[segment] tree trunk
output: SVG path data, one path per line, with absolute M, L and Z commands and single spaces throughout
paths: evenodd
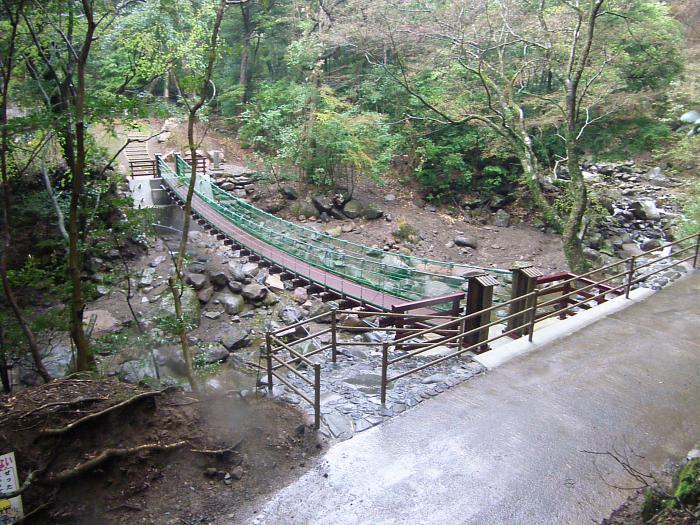
M 0 256 L 0 277 L 2 281 L 3 289 L 14 315 L 26 339 L 37 371 L 45 382 L 51 381 L 51 377 L 43 364 L 40 349 L 34 333 L 20 307 L 8 276 L 8 261 L 11 244 L 10 214 L 11 206 L 11 188 L 9 178 L 8 156 L 10 148 L 10 139 L 7 127 L 8 121 L 9 87 L 13 69 L 14 51 L 14 46 L 21 13 L 24 3 L 19 1 L 14 18 L 10 12 L 4 13 L 10 20 L 12 24 L 9 49 L 3 61 L 3 68 L 2 75 L 3 79 L 0 109 L 0 170 L 3 198 L 3 208 L 2 212 L 3 230 L 2 252 Z M 6 374 L 5 351 L 3 344 L 2 357 L 4 370 Z
M 249 2 L 240 3 L 243 26 L 244 29 L 239 76 L 239 84 L 242 89 L 240 97 L 241 104 L 245 104 L 248 100 L 249 82 L 250 41 L 253 33 L 250 6 Z
M 578 273 L 583 273 L 588 269 L 589 265 L 583 252 L 582 240 L 578 237 L 581 230 L 583 218 L 588 205 L 588 198 L 586 185 L 581 170 L 577 148 L 573 137 L 567 137 L 567 150 L 568 160 L 567 165 L 571 179 L 569 188 L 573 199 L 573 204 L 565 224 L 562 236 L 564 253 L 571 271 Z
M 87 24 L 87 30 L 77 62 L 77 85 L 74 99 L 75 115 L 75 161 L 72 167 L 72 173 L 71 198 L 69 212 L 69 247 L 68 262 L 71 287 L 71 303 L 70 307 L 71 319 L 71 335 L 77 351 L 76 366 L 76 371 L 90 371 L 95 369 L 96 364 L 84 329 L 83 318 L 85 303 L 82 287 L 82 254 L 80 248 L 81 203 L 83 199 L 86 163 L 85 122 L 86 67 L 96 27 L 91 4 L 89 0 L 83 0 L 83 9 Z

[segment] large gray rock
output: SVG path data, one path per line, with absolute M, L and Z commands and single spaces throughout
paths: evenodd
M 671 187 L 672 183 L 670 179 L 664 174 L 662 168 L 656 167 L 651 170 L 644 175 L 643 174 L 643 179 L 647 181 L 650 185 L 658 187 Z
M 464 236 L 458 236 L 454 238 L 454 244 L 460 247 L 467 247 L 477 249 L 477 243 L 476 239 L 468 238 Z
M 229 351 L 244 348 L 250 345 L 249 331 L 237 328 L 233 328 L 221 337 L 221 344 Z
M 204 360 L 206 364 L 220 363 L 225 362 L 229 356 L 229 352 L 223 345 L 215 344 L 208 347 L 199 350 L 198 354 L 204 354 Z
M 247 263 L 242 266 L 242 270 L 246 277 L 254 277 L 258 274 L 260 270 L 258 265 L 256 263 L 250 262 L 248 263 Z
M 128 383 L 137 384 L 146 379 L 156 378 L 155 370 L 151 358 L 149 357 L 139 360 L 127 361 L 120 366 L 117 373 L 122 380 Z
M 182 355 L 182 348 L 178 346 L 161 347 L 154 351 L 154 356 L 156 361 L 159 366 L 164 366 L 177 375 L 185 377 L 187 374 L 187 367 L 184 359 Z
M 285 198 L 289 200 L 297 200 L 298 198 L 298 193 L 296 189 L 294 187 L 290 186 L 282 186 L 280 190 L 280 191 Z
M 258 302 L 263 300 L 267 294 L 267 289 L 261 285 L 257 283 L 252 283 L 244 286 L 242 291 L 242 295 L 247 301 L 252 302 Z
M 244 309 L 245 305 L 245 301 L 241 295 L 236 295 L 228 293 L 225 293 L 219 296 L 219 300 L 224 308 L 227 314 L 232 315 L 237 315 Z
M 427 281 L 424 285 L 424 290 L 423 297 L 438 297 L 452 294 L 456 291 L 446 284 L 439 281 Z
M 202 274 L 195 273 L 193 274 L 188 274 L 186 277 L 186 283 L 192 286 L 196 290 L 200 290 L 204 288 L 207 283 L 207 277 Z
M 319 195 L 312 197 L 312 202 L 319 213 L 323 212 L 328 213 L 333 207 L 333 202 L 329 197 Z
M 305 318 L 304 312 L 300 309 L 296 307 L 292 306 L 287 306 L 279 312 L 279 316 L 282 321 L 287 325 L 291 325 L 300 321 Z
M 363 213 L 363 217 L 369 220 L 375 220 L 381 218 L 384 214 L 382 210 L 371 204 L 364 209 Z
M 210 280 L 213 285 L 218 288 L 224 288 L 228 284 L 230 279 L 225 273 L 220 271 L 215 271 L 210 276 Z
M 235 281 L 242 282 L 246 279 L 246 275 L 241 264 L 234 262 L 229 262 L 229 271 L 232 277 Z
M 496 213 L 494 217 L 494 221 L 493 222 L 495 226 L 500 227 L 509 227 L 511 223 L 511 219 L 510 215 L 504 209 L 499 209 Z
M 119 331 L 122 327 L 122 322 L 117 319 L 108 311 L 100 309 L 94 310 L 86 310 L 83 315 L 85 324 L 91 325 L 93 317 L 95 321 L 93 326 L 92 335 L 94 337 L 98 337 L 102 335 L 113 333 Z
M 365 205 L 361 202 L 357 200 L 351 200 L 344 205 L 343 210 L 344 213 L 348 218 L 353 219 L 360 217 L 364 213 L 365 209 Z
M 651 200 L 646 200 L 642 201 L 635 201 L 631 203 L 631 209 L 635 218 L 643 220 L 656 221 L 660 220 L 660 213 L 656 206 L 655 202 Z
M 143 288 L 152 285 L 155 277 L 156 268 L 149 266 L 144 269 L 140 280 L 138 284 L 138 288 Z

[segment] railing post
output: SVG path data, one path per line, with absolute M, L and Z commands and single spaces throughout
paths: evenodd
M 696 269 L 700 252 L 700 233 L 698 233 L 696 242 L 695 253 L 693 261 L 693 268 Z
M 538 300 L 539 294 L 537 290 L 535 290 L 535 294 L 532 298 L 532 306 L 531 310 L 529 314 L 530 320 L 528 331 L 528 338 L 529 342 L 533 342 L 533 336 L 535 327 L 537 310 L 538 304 Z
M 332 362 L 335 364 L 337 360 L 337 308 L 334 307 L 331 312 L 331 338 L 332 358 Z
M 381 383 L 381 404 L 385 405 L 386 401 L 388 366 L 388 343 L 383 341 L 382 348 L 382 360 Z
M 156 175 L 158 178 L 162 178 L 161 167 L 160 163 L 161 161 L 161 155 L 159 154 L 155 154 L 155 169 Z
M 487 310 L 493 306 L 493 289 L 499 284 L 496 278 L 491 275 L 484 272 L 479 272 L 470 276 L 468 281 L 467 300 L 465 315 L 475 314 L 482 311 L 481 315 L 476 315 L 462 322 L 462 333 L 474 330 L 491 322 L 491 311 L 483 312 L 483 310 Z M 464 338 L 466 346 L 473 346 L 489 339 L 488 335 L 489 329 L 485 328 L 474 332 L 460 339 L 460 343 Z M 488 345 L 482 344 L 477 349 L 477 354 L 489 350 Z
M 636 256 L 632 256 L 629 260 L 629 268 L 626 281 L 625 288 L 625 299 L 629 299 L 632 283 L 634 279 Z
M 320 364 L 314 364 L 314 390 L 315 394 L 314 401 L 314 427 L 317 431 L 320 427 L 320 400 L 321 396 L 320 387 L 320 382 L 321 368 Z
M 267 384 L 270 395 L 272 395 L 273 387 L 273 376 L 272 353 L 272 345 L 271 334 L 269 331 L 265 333 L 266 347 L 267 378 Z
M 517 301 L 518 298 L 529 295 L 535 290 L 537 282 L 537 278 L 544 275 L 530 264 L 525 264 L 521 263 L 511 268 L 512 272 L 512 283 L 511 302 L 508 314 L 510 318 L 507 323 L 506 331 L 512 332 L 511 337 L 517 338 L 525 334 L 531 321 L 528 316 L 532 308 L 531 296 Z

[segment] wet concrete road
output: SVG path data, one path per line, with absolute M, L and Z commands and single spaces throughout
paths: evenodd
M 642 470 L 657 472 L 670 460 L 680 460 L 700 438 L 700 271 L 690 277 L 579 332 L 519 358 L 424 403 L 381 426 L 331 448 L 321 465 L 273 497 L 268 503 L 235 515 L 235 523 L 304 524 L 382 524 L 399 523 L 452 524 L 588 524 L 602 520 L 630 494 L 613 486 L 634 486 L 634 482 L 607 458 L 583 452 L 617 450 Z

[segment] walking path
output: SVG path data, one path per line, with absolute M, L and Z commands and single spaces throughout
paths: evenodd
M 611 459 L 586 453 L 617 450 L 643 471 L 660 472 L 669 460 L 679 460 L 700 438 L 700 271 L 689 277 L 574 334 L 518 358 L 418 406 L 376 428 L 332 447 L 319 465 L 261 506 L 240 511 L 225 523 L 306 524 L 384 524 L 397 523 L 446 524 L 588 524 L 602 520 L 632 493 L 614 487 L 635 485 Z

